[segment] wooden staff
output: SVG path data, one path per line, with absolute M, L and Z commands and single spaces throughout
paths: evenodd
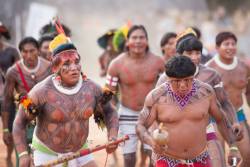
M 79 157 L 84 156 L 91 153 L 98 151 L 99 151 L 106 148 L 110 145 L 116 145 L 122 142 L 124 142 L 129 139 L 129 136 L 127 135 L 123 137 L 116 140 L 100 146 L 95 146 L 97 147 L 87 149 L 83 149 L 75 153 L 73 153 L 70 155 L 65 156 L 57 159 L 58 160 L 49 161 L 48 163 L 38 166 L 41 167 L 51 167 L 55 165 L 69 161 L 73 159 L 75 159 Z

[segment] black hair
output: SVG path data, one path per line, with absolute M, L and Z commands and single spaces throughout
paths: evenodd
M 192 27 L 191 27 L 194 31 L 195 32 L 198 39 L 202 38 L 201 37 L 201 33 L 200 29 L 194 26 Z
M 176 49 L 176 52 L 180 54 L 183 54 L 184 51 L 191 51 L 193 50 L 202 52 L 203 46 L 201 42 L 195 37 L 193 36 L 189 36 L 188 38 L 184 38 L 178 41 Z
M 165 65 L 165 72 L 168 77 L 179 78 L 183 78 L 193 76 L 196 70 L 196 66 L 195 65 L 189 57 L 181 55 L 175 55 L 169 59 Z
M 162 47 L 168 43 L 171 38 L 176 38 L 177 36 L 177 34 L 173 32 L 167 32 L 169 33 L 165 33 L 161 39 L 160 44 L 161 48 Z M 164 53 L 164 50 L 161 51 Z
M 44 35 L 40 37 L 38 41 L 39 47 L 41 47 L 44 42 L 48 41 L 52 41 L 54 39 L 53 36 L 48 35 Z
M 217 34 L 216 39 L 215 43 L 216 41 L 216 46 L 218 46 L 219 47 L 223 41 L 228 40 L 226 39 L 232 38 L 237 44 L 237 38 L 235 34 L 231 32 L 226 31 L 224 32 L 219 32 L 221 33 Z
M 146 39 L 148 40 L 148 34 L 144 26 L 142 25 L 133 25 L 129 30 L 127 35 L 127 39 L 129 39 L 131 35 L 134 31 L 138 30 L 138 29 L 143 31 L 145 34 Z M 147 46 L 146 51 L 149 51 L 149 46 Z M 129 48 L 127 47 L 124 49 L 129 50 Z
M 169 32 L 165 34 L 164 34 L 161 40 L 160 45 L 162 47 L 167 43 L 169 42 L 169 39 L 177 37 L 177 34 L 173 32 Z
M 27 37 L 23 38 L 20 42 L 18 47 L 20 52 L 21 50 L 22 52 L 24 45 L 29 43 L 33 45 L 35 46 L 33 47 L 37 47 L 35 48 L 39 49 L 39 45 L 37 40 L 35 38 L 31 37 Z

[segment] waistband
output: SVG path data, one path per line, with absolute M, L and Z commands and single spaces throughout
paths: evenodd
M 33 148 L 47 154 L 57 156 L 61 154 L 63 153 L 59 153 L 54 151 L 47 146 L 36 136 L 35 132 L 34 132 L 32 140 L 32 148 Z M 83 143 L 85 144 L 80 148 L 83 149 L 85 148 L 86 150 L 88 147 L 87 143 Z
M 167 155 L 169 154 L 162 156 L 160 156 L 157 160 L 157 161 L 164 160 L 169 162 L 170 161 L 176 164 L 187 164 L 198 163 L 205 164 L 207 163 L 207 159 L 209 159 L 209 154 L 207 150 L 207 147 L 205 147 L 205 148 L 199 155 L 192 159 L 183 159 L 177 158 L 171 155 Z

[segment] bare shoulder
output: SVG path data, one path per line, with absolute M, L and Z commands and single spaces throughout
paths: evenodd
M 166 84 L 161 84 L 161 85 L 157 87 L 150 91 L 150 92 L 147 96 L 145 100 L 145 104 L 148 106 L 152 106 L 158 102 L 159 98 L 165 94 L 166 92 L 167 94 Z
M 214 94 L 214 90 L 211 85 L 208 84 L 199 80 L 195 80 L 196 85 L 198 89 L 198 91 L 201 95 L 202 94 L 206 96 L 209 96 Z
M 164 64 L 164 60 L 159 56 L 158 56 L 151 52 L 147 53 L 151 56 L 148 57 L 150 57 L 150 61 L 154 61 L 152 62 Z
M 248 72 L 250 69 L 250 65 L 247 64 L 247 62 L 240 59 L 238 59 L 238 66 L 243 68 L 247 70 Z
M 18 70 L 17 69 L 16 64 L 14 64 L 9 68 L 8 69 L 6 73 L 6 78 L 10 78 L 15 79 L 17 78 L 17 74 Z M 19 62 L 20 61 L 16 62 L 19 63 Z
M 110 66 L 115 66 L 119 64 L 120 64 L 127 59 L 127 52 L 124 52 L 122 53 L 116 57 L 111 61 Z
M 42 65 L 45 69 L 45 66 L 47 68 L 51 66 L 51 62 L 50 62 L 47 60 L 46 59 L 40 58 L 40 60 L 42 64 Z
M 211 59 L 204 65 L 208 67 L 213 67 L 215 65 L 214 58 Z
M 205 73 L 210 76 L 213 77 L 221 77 L 221 75 L 214 69 L 208 66 L 200 65 L 200 70 L 204 73 Z
M 46 91 L 48 88 L 52 87 L 52 75 L 49 76 L 43 80 L 39 82 L 31 89 L 29 93 L 32 92 L 38 92 L 39 94 L 43 92 L 47 92 Z

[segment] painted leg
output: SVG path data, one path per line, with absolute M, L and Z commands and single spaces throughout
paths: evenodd
M 226 167 L 226 164 L 224 151 L 222 146 L 221 145 L 220 141 L 219 141 L 215 139 L 216 140 L 212 140 L 208 141 L 208 149 L 211 160 L 211 163 L 212 167 Z
M 242 125 L 243 129 L 243 139 L 241 141 L 237 142 L 237 145 L 241 154 L 242 158 L 243 162 L 242 160 L 241 167 L 250 167 L 250 135 L 248 131 L 248 127 L 249 128 L 247 123 L 245 122 L 247 121 L 239 123 Z

